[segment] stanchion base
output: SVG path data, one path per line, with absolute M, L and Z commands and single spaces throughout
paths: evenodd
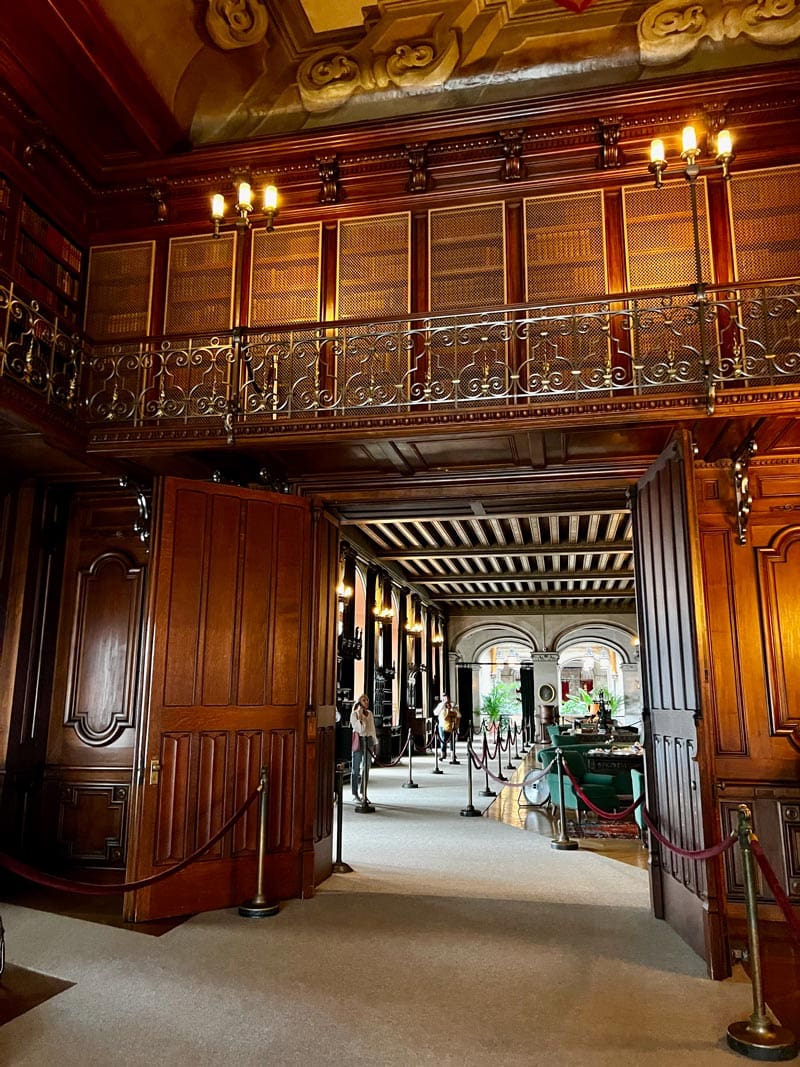
M 272 917 L 278 914 L 280 909 L 278 904 L 271 904 L 254 898 L 240 905 L 238 909 L 238 914 L 243 917 L 258 918 Z
M 354 813 L 374 813 L 376 809 L 375 810 L 375 806 L 368 802 L 362 802 L 354 807 Z
M 486 789 L 479 791 L 478 795 L 485 797 L 496 797 L 497 793 L 490 789 Z
M 415 789 L 419 788 L 418 784 L 412 781 L 403 783 L 402 788 L 411 789 Z
M 430 773 L 440 775 L 445 773 L 440 769 L 435 769 Z
M 462 762 L 456 759 L 451 759 L 449 762 L 450 765 L 460 765 L 461 763 Z
M 798 1052 L 798 1045 L 793 1033 L 787 1028 L 775 1025 L 764 1033 L 751 1029 L 750 1020 L 734 1022 L 727 1029 L 727 1043 L 731 1049 L 749 1058 L 761 1061 L 784 1061 L 794 1059 Z
M 579 845 L 576 840 L 568 839 L 567 840 L 553 839 L 551 842 L 551 848 L 558 850 L 575 850 L 579 849 Z
M 350 865 L 342 861 L 337 861 L 332 866 L 332 873 L 352 873 L 353 869 Z
M 479 817 L 483 814 L 479 809 L 475 808 L 472 804 L 460 811 L 460 815 L 464 817 Z

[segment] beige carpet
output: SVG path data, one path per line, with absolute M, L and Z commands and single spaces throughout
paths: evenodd
M 450 768 L 438 779 L 422 761 L 415 763 L 416 790 L 401 789 L 407 769 L 379 770 L 372 777 L 373 816 L 345 810 L 344 856 L 357 870 L 330 878 L 313 900 L 288 902 L 274 920 L 243 920 L 232 910 L 198 916 L 159 938 L 4 904 L 9 960 L 76 985 L 0 1028 L 0 1063 L 7 1065 L 185 1065 L 413 1065 L 683 1065 L 728 1064 L 741 1060 L 723 1043 L 727 1024 L 751 1011 L 749 985 L 705 980 L 703 965 L 665 925 L 650 918 L 646 872 L 587 851 L 555 853 L 544 838 L 488 819 L 462 819 L 465 767 Z

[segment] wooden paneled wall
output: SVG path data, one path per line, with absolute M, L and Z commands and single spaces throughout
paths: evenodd
M 738 543 L 731 463 L 701 466 L 696 472 L 703 582 L 708 627 L 709 675 L 706 681 L 713 718 L 713 786 L 722 833 L 736 827 L 738 804 L 747 803 L 753 811 L 755 828 L 785 890 L 796 905 L 800 902 L 800 725 L 798 717 L 800 662 L 800 479 L 796 463 L 776 459 L 754 461 L 749 473 L 753 500 L 744 544 Z M 724 873 L 729 915 L 742 916 L 743 884 L 738 858 L 728 853 Z M 779 918 L 768 889 L 762 882 L 759 892 L 765 917 Z

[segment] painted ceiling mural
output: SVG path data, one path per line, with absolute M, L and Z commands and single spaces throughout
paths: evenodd
M 209 144 L 357 122 L 550 95 L 678 74 L 752 65 L 781 58 L 800 58 L 800 0 L 564 0 L 386 0 L 365 8 L 358 0 L 189 0 L 97 0 L 123 40 L 195 144 Z

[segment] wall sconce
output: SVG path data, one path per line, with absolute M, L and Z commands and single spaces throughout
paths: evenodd
M 700 154 L 695 128 L 689 124 L 683 129 L 681 158 L 687 161 L 683 176 L 691 184 L 696 183 L 700 173 L 700 167 L 696 160 Z M 723 128 L 717 135 L 717 150 L 716 161 L 722 168 L 724 181 L 730 180 L 730 165 L 734 157 L 731 133 Z M 660 188 L 663 184 L 663 174 L 668 166 L 665 154 L 663 139 L 653 139 L 650 148 L 650 161 L 648 169 L 655 177 L 655 187 Z
M 384 625 L 389 624 L 394 616 L 393 610 L 391 606 L 380 607 L 376 606 L 374 609 L 374 615 L 379 626 L 382 629 Z
M 405 628 L 407 633 L 415 636 L 421 634 L 425 628 L 421 622 L 410 622 L 412 623 L 407 623 Z
M 436 630 L 432 635 L 431 640 L 431 644 L 435 646 L 439 646 L 443 645 L 444 641 L 444 636 L 440 631 Z
M 233 222 L 238 232 L 245 233 L 251 226 L 250 216 L 253 212 L 252 191 L 250 183 L 243 181 L 238 184 L 235 208 L 238 216 Z M 264 187 L 262 213 L 267 223 L 266 230 L 271 233 L 274 228 L 273 222 L 278 212 L 278 193 L 275 184 L 269 183 Z M 222 194 L 218 193 L 212 196 L 211 205 L 211 218 L 214 225 L 214 238 L 220 237 L 220 229 L 225 213 L 225 199 Z
M 338 600 L 347 603 L 351 598 L 353 594 L 353 589 L 345 584 L 343 581 L 340 581 L 336 588 L 336 595 Z

